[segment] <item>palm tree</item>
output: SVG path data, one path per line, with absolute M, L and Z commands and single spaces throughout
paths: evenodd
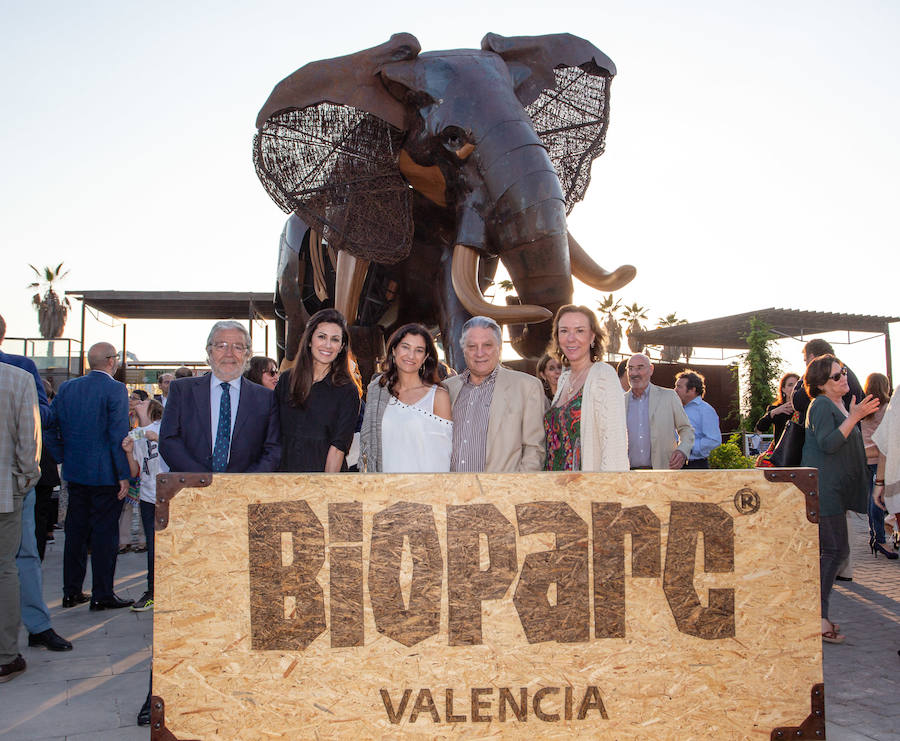
M 639 306 L 635 301 L 631 306 L 625 306 L 622 310 L 622 316 L 624 321 L 628 322 L 628 326 L 626 330 L 627 343 L 630 350 L 635 353 L 643 352 L 644 344 L 636 335 L 644 330 L 641 320 L 645 320 L 648 318 L 647 311 L 647 307 Z
M 608 294 L 598 305 L 599 309 L 606 317 L 603 327 L 606 335 L 606 347 L 607 359 L 610 360 L 619 353 L 621 342 L 621 326 L 617 319 L 617 315 L 621 307 L 621 299 L 615 301 L 612 294 Z
M 55 339 L 62 336 L 66 323 L 68 311 L 71 307 L 69 300 L 63 296 L 62 301 L 54 289 L 54 285 L 66 277 L 70 271 L 62 272 L 63 264 L 62 262 L 53 269 L 44 266 L 43 271 L 39 270 L 33 265 L 29 265 L 36 275 L 38 280 L 28 285 L 28 289 L 40 289 L 33 297 L 32 302 L 38 314 L 40 336 L 45 339 Z M 39 291 L 45 289 L 42 297 Z
M 675 362 L 683 353 L 688 360 L 692 352 L 692 348 L 672 345 L 663 345 L 661 353 L 661 359 L 665 362 Z M 686 319 L 679 318 L 675 312 L 658 319 L 658 328 L 668 327 L 682 325 L 688 323 Z

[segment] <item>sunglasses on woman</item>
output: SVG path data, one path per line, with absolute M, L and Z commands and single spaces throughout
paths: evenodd
M 840 371 L 828 377 L 833 381 L 838 382 L 840 381 L 842 377 L 846 376 L 848 372 L 846 367 L 843 367 Z
M 279 371 L 276 369 L 269 369 L 264 371 L 264 374 L 274 377 L 279 375 Z

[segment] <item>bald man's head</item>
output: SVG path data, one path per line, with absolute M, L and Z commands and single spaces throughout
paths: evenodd
M 648 356 L 640 353 L 631 356 L 628 361 L 627 366 L 627 372 L 630 385 L 633 393 L 637 396 L 641 396 L 649 384 L 653 369 L 652 364 Z
M 116 350 L 112 344 L 104 342 L 100 342 L 95 344 L 89 348 L 87 356 L 88 364 L 91 370 L 100 370 L 112 373 L 118 364 L 118 358 Z

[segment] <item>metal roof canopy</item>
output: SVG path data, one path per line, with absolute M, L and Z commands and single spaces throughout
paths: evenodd
M 90 291 L 70 290 L 65 294 L 82 301 L 81 318 L 81 349 L 79 365 L 80 373 L 84 373 L 85 323 L 86 306 L 120 320 L 133 319 L 196 319 L 203 320 L 248 319 L 251 342 L 253 337 L 253 319 L 275 320 L 274 293 L 224 292 L 132 291 Z M 126 322 L 122 322 L 122 355 L 127 366 L 127 341 Z M 265 328 L 266 351 L 268 355 L 268 324 Z
M 801 339 L 806 335 L 840 331 L 868 332 L 885 335 L 887 376 L 892 377 L 889 324 L 900 321 L 900 317 L 892 317 L 769 308 L 760 310 L 696 322 L 643 331 L 636 336 L 647 345 L 673 345 L 730 349 L 747 349 L 746 335 L 750 332 L 750 320 L 755 317 L 770 326 L 773 332 L 786 338 Z
M 750 331 L 750 320 L 755 317 L 769 325 L 774 333 L 787 337 L 799 338 L 809 334 L 818 334 L 835 331 L 854 331 L 887 334 L 889 324 L 900 321 L 899 317 L 889 317 L 768 308 L 761 310 L 707 320 L 643 331 L 638 336 L 645 344 L 660 345 L 676 345 L 730 349 L 748 349 L 748 344 L 744 338 Z
M 239 319 L 252 318 L 275 319 L 273 293 L 223 292 L 132 291 L 86 291 L 72 290 L 65 293 L 82 301 L 84 305 L 119 319 Z

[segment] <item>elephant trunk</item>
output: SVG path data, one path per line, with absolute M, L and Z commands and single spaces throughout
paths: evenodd
M 540 356 L 549 344 L 552 328 L 551 318 L 559 307 L 571 302 L 572 292 L 571 270 L 564 197 L 558 176 L 543 145 L 528 121 L 505 123 L 488 134 L 478 147 L 480 169 L 490 199 L 495 204 L 489 222 L 489 229 L 521 303 L 542 306 L 548 310 L 547 321 L 526 320 L 523 324 L 510 326 L 510 337 L 514 350 L 526 357 Z M 501 141 L 505 150 L 501 153 L 492 151 Z

